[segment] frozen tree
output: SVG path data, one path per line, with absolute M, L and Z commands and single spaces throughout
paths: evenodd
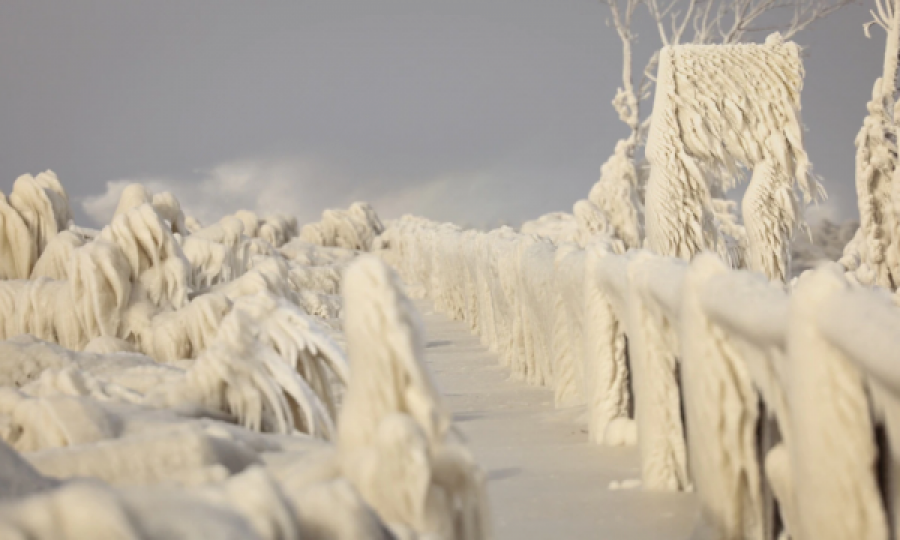
M 650 122 L 649 115 L 642 110 L 642 103 L 651 96 L 650 90 L 654 81 L 653 73 L 659 60 L 658 52 L 650 58 L 642 73 L 639 81 L 635 81 L 635 62 L 633 46 L 637 38 L 633 26 L 641 6 L 645 7 L 658 33 L 658 43 L 664 47 L 681 43 L 706 44 L 732 44 L 769 32 L 780 31 L 786 41 L 815 22 L 855 0 L 601 0 L 611 9 L 607 24 L 613 27 L 622 42 L 622 86 L 618 88 L 612 103 L 620 118 L 628 127 L 628 135 L 618 142 L 614 153 L 603 166 L 600 179 L 592 190 L 591 200 L 606 211 L 603 199 L 615 200 L 623 191 L 623 185 L 627 184 L 630 188 L 625 198 L 632 200 L 630 209 L 621 216 L 637 215 L 641 218 L 644 185 L 647 175 L 641 173 L 642 167 L 637 161 L 638 151 L 644 141 Z M 631 247 L 632 242 L 626 236 L 618 236 Z M 616 234 L 621 232 L 616 225 Z
M 601 168 L 601 179 L 592 187 L 587 199 L 599 209 L 608 221 L 610 232 L 615 237 L 621 240 L 630 248 L 640 248 L 643 231 L 643 210 L 642 195 L 639 191 L 644 182 L 641 181 L 639 172 L 634 165 L 633 155 L 635 141 L 622 140 L 617 143 L 614 153 Z
M 795 227 L 800 224 L 799 200 L 794 190 L 795 182 L 807 203 L 824 194 L 821 187 L 811 175 L 809 162 L 802 142 L 799 103 L 802 74 L 799 47 L 774 34 L 763 44 L 703 45 L 666 46 L 661 52 L 653 119 L 647 143 L 647 155 L 652 167 L 646 194 L 646 230 L 648 247 L 657 253 L 689 259 L 703 250 L 716 251 L 735 267 L 740 262 L 733 246 L 737 240 L 727 233 L 728 220 L 712 201 L 717 189 L 722 194 L 745 169 L 754 171 L 742 205 L 745 223 L 748 266 L 774 280 L 785 280 L 789 266 L 789 239 Z
M 635 86 L 633 48 L 637 37 L 632 28 L 639 6 L 645 6 L 656 26 L 660 45 L 667 46 L 682 43 L 707 44 L 715 43 L 732 44 L 763 33 L 780 32 L 787 41 L 816 21 L 853 2 L 851 0 L 602 0 L 610 9 L 608 24 L 614 27 L 623 44 L 622 86 L 617 91 L 613 104 L 621 120 L 628 126 L 630 133 L 626 140 L 637 144 L 648 125 L 648 119 L 641 119 L 640 103 L 648 97 L 653 78 L 651 74 L 658 60 L 657 54 L 652 57 L 643 71 L 642 79 Z M 768 24 L 768 20 L 777 16 L 780 23 Z
M 633 45 L 636 37 L 632 31 L 632 25 L 637 9 L 645 0 L 602 0 L 610 7 L 611 17 L 607 22 L 611 22 L 623 44 L 622 87 L 618 88 L 612 103 L 621 120 L 628 126 L 629 135 L 617 143 L 614 153 L 601 168 L 601 177 L 592 189 L 589 198 L 594 203 L 605 211 L 609 209 L 611 202 L 624 195 L 624 200 L 629 201 L 629 208 L 614 213 L 621 226 L 615 226 L 615 231 L 629 247 L 636 247 L 630 234 L 639 233 L 636 223 L 632 224 L 628 218 L 639 222 L 641 210 L 639 191 L 640 187 L 639 179 L 635 165 L 635 151 L 639 144 L 643 131 L 640 119 L 640 102 L 648 96 L 650 81 L 645 77 L 636 88 L 634 83 L 633 68 Z
M 900 6 L 893 0 L 877 0 L 876 11 L 871 12 L 875 19 L 864 27 L 868 36 L 870 26 L 878 25 L 887 32 L 885 59 L 882 77 L 875 81 L 871 100 L 868 105 L 868 114 L 856 139 L 856 185 L 860 218 L 860 231 L 846 250 L 842 262 L 848 269 L 853 270 L 858 281 L 895 290 L 900 283 L 900 224 L 897 218 L 897 206 L 900 201 L 896 177 L 898 112 L 896 105 L 898 55 L 900 51 Z

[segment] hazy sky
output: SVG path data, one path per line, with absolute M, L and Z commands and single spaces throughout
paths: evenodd
M 620 82 L 621 46 L 613 30 L 604 25 L 608 9 L 596 0 L 317 1 L 151 0 L 6 0 L 0 3 L 0 188 L 7 193 L 17 175 L 55 169 L 72 196 L 79 221 L 111 213 L 122 185 L 135 180 L 175 192 L 189 211 L 206 220 L 237 208 L 290 212 L 304 221 L 316 219 L 323 209 L 369 199 L 385 218 L 412 212 L 435 219 L 483 224 L 534 217 L 549 211 L 569 210 L 597 179 L 599 169 L 625 131 L 610 103 Z M 808 49 L 802 117 L 809 130 L 806 141 L 816 172 L 824 176 L 831 199 L 825 210 L 841 218 L 855 215 L 853 143 L 883 59 L 884 35 L 879 29 L 870 41 L 862 34 L 870 2 L 845 9 L 797 38 Z M 657 45 L 645 20 L 638 28 L 641 56 Z

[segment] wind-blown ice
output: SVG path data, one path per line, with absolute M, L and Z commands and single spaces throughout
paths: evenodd
M 585 249 L 570 243 L 553 244 L 548 238 L 505 231 L 474 232 L 407 216 L 390 225 L 383 254 L 413 286 L 420 283 L 439 309 L 468 321 L 485 342 L 500 353 L 503 364 L 530 382 L 556 388 L 559 405 L 586 403 L 589 440 L 608 445 L 637 444 L 641 457 L 641 483 L 645 490 L 694 490 L 701 503 L 702 526 L 710 537 L 764 539 L 777 511 L 780 530 L 794 538 L 843 537 L 883 538 L 885 513 L 872 487 L 877 479 L 872 459 L 875 440 L 873 419 L 859 407 L 859 397 L 869 390 L 885 405 L 885 417 L 896 424 L 896 398 L 881 386 L 861 379 L 860 369 L 876 370 L 890 388 L 896 378 L 878 355 L 861 353 L 869 343 L 887 351 L 895 329 L 885 322 L 862 331 L 842 328 L 837 322 L 848 303 L 821 304 L 815 283 L 834 278 L 834 262 L 802 277 L 795 296 L 762 274 L 732 270 L 717 254 L 705 253 L 690 262 L 637 250 L 626 252 L 620 241 L 598 234 Z M 804 366 L 836 347 L 845 356 L 815 370 L 818 383 L 805 380 L 812 368 Z M 883 294 L 877 312 L 884 321 L 900 320 L 900 310 Z M 841 410 L 821 407 L 825 389 L 847 401 Z M 845 471 L 821 483 L 822 467 Z M 855 313 L 876 307 L 859 297 Z M 847 282 L 824 289 L 847 290 Z M 865 338 L 849 340 L 851 333 Z
M 741 206 L 747 238 L 747 265 L 773 279 L 784 281 L 789 273 L 789 241 L 795 227 L 800 225 L 799 200 L 793 189 L 796 183 L 805 203 L 822 195 L 822 189 L 810 173 L 810 165 L 803 146 L 799 110 L 802 68 L 797 44 L 785 43 L 776 33 L 763 44 L 709 45 L 682 45 L 665 47 L 660 54 L 657 88 L 646 153 L 652 167 L 646 193 L 646 230 L 649 247 L 658 254 L 688 258 L 707 249 L 728 257 L 730 241 L 720 226 L 711 201 L 714 190 L 732 186 L 742 168 L 753 170 L 753 176 Z
M 421 329 L 407 322 L 416 315 L 383 262 L 354 260 L 384 228 L 371 206 L 357 202 L 347 212 L 355 237 L 333 222 L 336 237 L 351 238 L 343 248 L 301 242 L 295 220 L 240 212 L 202 229 L 185 213 L 172 193 L 153 194 L 140 185 L 126 187 L 112 222 L 100 232 L 71 227 L 66 193 L 52 173 L 19 178 L 13 205 L 0 198 L 4 255 L 0 288 L 0 446 L 0 536 L 14 538 L 132 537 L 137 538 L 368 538 L 411 537 L 485 539 L 488 520 L 480 471 L 459 440 L 422 363 Z M 393 335 L 406 335 L 414 347 L 404 353 Z M 401 455 L 428 457 L 413 470 Z M 379 393 L 408 396 L 402 401 L 379 399 Z M 345 303 L 356 306 L 348 320 L 341 321 Z M 391 372 L 414 379 L 407 388 Z M 86 503 L 91 509 L 91 520 L 80 519 Z M 344 292 L 344 271 L 354 274 Z M 385 312 L 397 315 L 371 326 Z

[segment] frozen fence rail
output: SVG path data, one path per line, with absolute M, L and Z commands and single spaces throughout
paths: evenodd
M 896 521 L 896 448 L 900 387 L 900 311 L 887 296 L 850 285 L 838 267 L 825 267 L 802 276 L 791 294 L 759 274 L 728 269 L 715 254 L 701 254 L 691 262 L 623 249 L 616 241 L 596 240 L 584 247 L 552 244 L 507 230 L 484 233 L 464 232 L 416 218 L 403 218 L 386 231 L 387 246 L 402 246 L 403 253 L 383 252 L 413 287 L 426 280 L 425 292 L 454 317 L 468 320 L 487 346 L 498 350 L 515 375 L 555 388 L 570 370 L 577 380 L 567 387 L 571 401 L 588 405 L 590 439 L 601 444 L 627 444 L 637 429 L 644 489 L 694 490 L 700 500 L 704 525 L 716 539 L 772 539 L 787 531 L 794 538 L 894 538 L 888 527 Z M 440 274 L 422 272 L 423 255 Z M 886 427 L 887 438 L 879 436 L 881 423 Z
M 881 489 L 886 499 L 885 507 L 889 513 L 892 539 L 900 537 L 900 496 L 898 492 L 900 464 L 900 386 L 900 337 L 897 332 L 900 322 L 900 313 L 891 301 L 874 292 L 861 289 L 842 288 L 825 300 L 823 307 L 816 317 L 816 322 L 822 333 L 833 347 L 835 352 L 852 362 L 863 371 L 868 381 L 878 421 L 883 423 L 886 433 L 886 440 L 878 441 L 883 445 L 879 457 L 879 470 L 881 478 Z

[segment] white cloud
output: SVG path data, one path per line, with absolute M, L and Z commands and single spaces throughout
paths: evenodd
M 457 206 L 463 202 L 461 195 L 467 187 L 478 181 L 478 175 L 463 177 L 455 175 L 443 175 L 428 181 L 406 186 L 392 193 L 379 194 L 372 200 L 372 204 L 387 215 L 398 216 L 412 212 L 432 216 L 436 219 L 443 219 L 442 214 L 454 214 Z
M 813 226 L 818 224 L 824 220 L 830 221 L 834 223 L 841 223 L 847 219 L 846 214 L 838 205 L 836 200 L 830 198 L 817 204 L 813 204 L 806 208 L 804 215 L 808 223 Z
M 128 184 L 142 183 L 153 193 L 169 191 L 178 198 L 186 214 L 193 216 L 205 224 L 217 221 L 221 216 L 242 209 L 249 209 L 261 215 L 283 213 L 295 216 L 302 221 L 315 221 L 327 206 L 339 206 L 346 202 L 333 196 L 335 184 L 341 184 L 340 179 L 313 160 L 295 159 L 260 159 L 227 162 L 206 170 L 198 171 L 190 178 L 141 177 L 121 179 L 108 182 L 104 193 L 84 198 L 81 203 L 86 214 L 99 225 L 109 223 L 122 192 Z
M 447 173 L 432 178 L 418 179 L 396 179 L 392 182 L 376 178 L 357 178 L 344 174 L 313 159 L 288 158 L 232 160 L 182 177 L 141 177 L 125 178 L 107 182 L 105 192 L 82 199 L 81 205 L 87 215 L 99 226 L 110 222 L 123 190 L 128 184 L 142 183 L 153 193 L 169 191 L 179 199 L 186 214 L 193 216 L 205 224 L 213 223 L 224 215 L 242 209 L 250 209 L 262 216 L 278 213 L 293 215 L 302 223 L 319 220 L 323 210 L 330 208 L 343 208 L 358 200 L 369 201 L 379 214 L 386 219 L 395 218 L 407 213 L 483 227 L 495 226 L 512 210 L 518 210 L 517 214 L 530 215 L 527 209 L 519 208 L 521 191 L 509 174 L 491 170 Z

